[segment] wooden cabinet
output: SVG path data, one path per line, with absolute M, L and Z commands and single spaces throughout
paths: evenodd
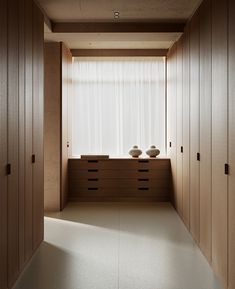
M 200 150 L 201 154 L 200 167 L 200 247 L 210 263 L 211 259 L 211 237 L 212 221 L 211 223 L 212 214 L 211 201 L 212 203 L 211 192 L 211 174 L 212 166 L 211 168 L 212 156 L 211 154 L 212 144 L 211 138 L 212 134 L 211 128 L 212 106 L 211 96 L 212 98 L 211 87 L 212 84 L 211 79 L 211 70 L 212 66 L 211 61 L 211 10 L 211 0 L 204 0 L 200 8 Z
M 235 170 L 235 81 L 234 83 L 235 75 L 235 16 L 235 1 L 231 0 L 229 2 L 229 50 L 229 64 L 228 68 L 229 76 L 229 85 L 228 89 L 229 97 L 229 141 L 228 152 L 229 162 L 228 197 L 228 289 L 235 289 L 235 227 Z
M 228 229 L 227 231 L 228 200 L 227 196 L 228 192 L 228 178 L 224 171 L 224 167 L 228 160 L 227 157 L 227 150 L 228 136 L 227 131 L 228 127 L 227 122 L 228 115 L 227 111 L 228 105 L 227 97 L 228 91 L 227 87 L 228 81 L 227 70 L 228 72 L 227 51 L 228 47 L 227 42 L 227 7 L 227 2 L 212 0 L 212 265 L 217 275 L 219 276 L 225 288 L 227 285 L 227 275 L 228 271 L 227 266 L 227 257 L 228 253 L 227 242 Z
M 199 31 L 199 16 L 198 11 L 193 17 L 190 23 L 190 230 L 195 240 L 199 243 L 199 225 L 200 221 L 199 216 L 199 162 L 198 154 L 200 153 L 199 144 L 199 126 L 200 122 L 199 115 L 200 111 L 199 90 Z
M 137 160 L 129 159 L 88 160 L 76 159 L 69 159 L 69 200 L 75 201 L 81 201 L 86 200 L 90 201 L 109 200 L 125 200 L 129 199 L 163 201 L 169 200 L 170 196 L 170 182 L 171 178 L 170 169 L 170 163 L 169 159 L 141 159 Z
M 37 210 L 43 213 L 43 204 L 39 202 L 39 198 L 43 198 L 43 187 L 38 185 L 43 183 L 41 176 L 43 172 L 43 166 L 33 172 L 32 165 L 32 142 L 37 143 L 36 155 L 40 149 L 39 160 L 43 161 L 43 137 L 42 124 L 43 96 L 42 92 L 43 82 L 41 77 L 43 60 L 41 56 L 43 51 L 43 17 L 38 7 L 34 6 L 35 13 L 33 16 L 33 0 L 25 0 L 24 5 L 19 1 L 0 1 L 0 103 L 0 175 L 1 186 L 0 201 L 0 225 L 1 229 L 0 240 L 0 289 L 12 288 L 16 280 L 42 239 L 43 235 L 43 214 L 38 217 Z M 37 179 L 37 194 L 33 193 L 33 179 Z M 33 247 L 33 231 L 38 239 Z M 33 50 L 32 43 L 34 36 L 37 41 Z M 34 94 L 39 101 L 33 106 Z M 35 203 L 33 206 L 33 198 Z

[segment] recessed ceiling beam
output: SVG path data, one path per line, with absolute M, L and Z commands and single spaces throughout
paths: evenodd
M 72 56 L 77 57 L 123 57 L 130 56 L 135 57 L 133 56 L 140 57 L 162 57 L 167 56 L 168 50 L 169 49 L 71 49 Z
M 53 22 L 52 25 L 52 32 L 59 33 L 164 33 L 183 32 L 184 30 L 185 23 L 179 22 L 174 23 L 170 22 L 144 22 L 146 23 L 138 22 L 95 22 L 97 23 L 91 22 L 87 23 L 83 22 L 75 22 L 71 23 L 67 22 Z

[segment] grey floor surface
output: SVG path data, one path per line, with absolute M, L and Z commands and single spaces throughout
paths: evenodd
M 122 203 L 89 203 L 77 204 L 73 203 L 68 205 L 63 212 L 48 215 L 45 219 L 45 240 L 16 285 L 14 289 L 222 289 L 206 260 L 196 245 L 177 214 L 169 203 L 140 204 Z

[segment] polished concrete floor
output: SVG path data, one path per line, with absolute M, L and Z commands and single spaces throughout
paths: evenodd
M 86 203 L 82 204 L 69 204 L 63 212 L 49 215 L 45 219 L 45 240 L 14 289 L 222 289 L 219 284 L 206 260 L 197 247 L 175 211 L 168 203 L 151 204 L 97 203 Z

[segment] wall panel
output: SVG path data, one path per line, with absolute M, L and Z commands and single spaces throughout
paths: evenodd
M 227 215 L 228 211 L 227 197 L 228 181 L 227 177 L 224 173 L 224 165 L 227 161 L 227 94 L 228 93 L 227 86 L 228 79 L 227 74 L 227 20 L 227 1 L 222 1 L 212 0 L 212 265 L 215 271 L 222 281 L 225 288 L 227 284 L 227 236 L 228 232 L 227 227 Z
M 0 226 L 1 230 L 0 237 L 0 289 L 7 289 L 7 205 L 7 178 L 6 174 L 7 154 L 7 16 L 7 1 L 5 0 L 0 2 L 0 65 L 0 134 L 1 138 L 0 143 L 0 182 L 1 186 L 0 201 Z
M 189 166 L 190 152 L 189 141 L 190 127 L 189 123 L 190 115 L 190 85 L 189 87 L 190 81 L 189 77 L 190 67 L 190 57 L 189 59 L 190 54 L 189 31 L 189 27 L 187 24 L 183 37 L 183 109 L 183 130 L 182 134 L 183 142 L 183 165 L 182 196 L 182 216 L 185 223 L 189 229 L 190 217 L 190 188 L 189 183 L 190 179 L 189 172 Z
M 199 126 L 200 122 L 199 117 L 200 110 L 199 105 L 200 105 L 199 94 L 200 96 L 199 87 L 200 82 L 199 77 L 200 58 L 199 45 L 199 25 L 200 21 L 198 12 L 193 17 L 190 24 L 190 230 L 195 240 L 199 243 L 199 233 L 200 235 L 199 228 L 200 224 L 199 213 L 199 163 L 197 159 L 197 153 L 199 153 Z
M 176 207 L 178 212 L 182 217 L 182 184 L 183 178 L 182 174 L 183 170 L 183 155 L 181 151 L 181 147 L 183 147 L 183 92 L 183 63 L 182 59 L 183 55 L 182 46 L 182 37 L 177 43 L 177 67 L 176 71 L 177 91 L 177 95 L 176 114 L 177 118 L 176 122 L 177 142 L 176 140 L 177 146 L 176 150 L 177 166 L 177 175 L 176 196 Z
M 32 207 L 33 197 L 32 190 L 33 192 L 32 181 L 32 89 L 33 73 L 32 66 L 33 68 L 32 41 L 32 25 L 33 21 L 32 14 L 32 0 L 24 0 L 25 2 L 25 52 L 25 178 L 27 181 L 25 184 L 25 206 L 24 210 L 25 226 L 24 230 L 25 244 L 25 262 L 30 258 L 33 247 L 33 212 Z
M 18 204 L 19 200 L 19 176 L 18 159 L 19 155 L 18 150 L 18 140 L 19 134 L 18 127 L 19 125 L 18 116 L 19 118 L 18 109 L 19 104 L 18 99 L 19 96 L 18 91 L 18 67 L 19 63 L 18 54 L 18 27 L 19 23 L 18 18 L 18 13 L 19 5 L 18 1 L 13 0 L 9 0 L 8 3 L 8 76 L 8 161 L 11 165 L 11 173 L 8 177 L 8 194 L 7 192 L 8 201 L 7 205 L 8 211 L 8 248 L 7 252 L 8 256 L 8 285 L 11 286 L 17 278 L 19 271 L 19 224 L 18 222 L 19 208 Z
M 229 163 L 230 167 L 229 184 L 228 213 L 229 211 L 228 228 L 228 247 L 228 264 L 229 268 L 228 275 L 228 284 L 229 289 L 235 289 L 235 227 L 234 223 L 235 217 L 235 150 L 235 88 L 235 81 L 234 83 L 235 75 L 235 16 L 235 1 L 231 0 L 229 2 L 229 71 L 229 133 Z
M 209 261 L 211 261 L 211 200 L 212 202 L 211 195 L 211 145 L 211 117 L 212 113 L 211 111 L 212 107 L 211 98 L 211 73 L 212 75 L 211 66 L 211 16 L 211 0 L 205 0 L 200 8 L 200 150 L 201 154 L 200 171 L 200 246 L 203 252 Z
M 25 221 L 24 217 L 25 201 L 25 177 L 24 179 L 25 173 L 25 38 L 24 27 L 25 23 L 24 0 L 21 0 L 19 7 L 19 268 L 23 267 L 25 260 L 24 253 L 25 255 L 24 248 L 24 231 Z
M 35 250 L 39 245 L 43 239 L 43 227 L 44 205 L 44 197 L 42 193 L 44 190 L 44 176 L 43 169 L 44 165 L 43 146 L 43 130 L 44 116 L 43 109 L 44 111 L 43 102 L 44 104 L 43 95 L 43 85 L 42 87 L 43 79 L 43 53 L 44 45 L 43 47 L 44 32 L 43 28 L 44 20 L 43 16 L 41 12 L 34 3 L 33 8 L 33 154 L 35 157 L 35 161 L 33 161 L 33 230 L 33 249 Z

